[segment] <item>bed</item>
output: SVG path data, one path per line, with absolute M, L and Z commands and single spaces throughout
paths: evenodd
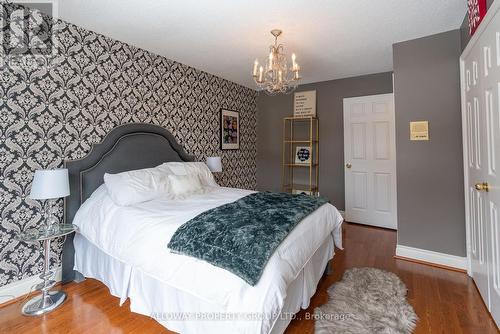
M 165 245 L 180 226 L 201 213 L 250 195 L 253 191 L 214 186 L 206 187 L 206 191 L 184 198 L 169 199 L 161 198 L 128 207 L 117 206 L 110 198 L 103 183 L 104 173 L 117 173 L 169 164 L 194 162 L 194 158 L 188 155 L 167 130 L 158 126 L 146 124 L 128 124 L 116 128 L 84 158 L 65 162 L 70 178 L 71 195 L 65 200 L 65 221 L 78 225 L 78 232 L 66 240 L 63 249 L 63 283 L 82 280 L 86 277 L 99 280 L 109 288 L 111 294 L 119 298 L 121 304 L 130 298 L 131 311 L 152 317 L 168 329 L 181 333 L 283 333 L 296 312 L 307 307 L 319 281 L 333 256 L 335 246 L 341 248 L 341 216 L 331 204 L 324 204 L 298 223 L 270 258 L 257 283 L 252 286 L 233 273 L 196 258 L 171 252 Z

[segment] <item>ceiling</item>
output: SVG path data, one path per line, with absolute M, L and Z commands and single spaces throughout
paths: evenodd
M 276 0 L 270 1 L 252 0 L 63 0 L 59 2 L 59 17 L 72 23 L 142 48 L 251 88 L 255 88 L 251 75 L 252 64 L 257 57 L 263 62 L 274 39 L 269 32 L 272 28 L 281 28 L 284 32 L 280 41 L 285 44 L 285 51 L 289 54 L 295 52 L 302 69 L 302 83 L 308 83 L 392 70 L 392 43 L 459 28 L 466 11 L 466 0 L 355 0 Z

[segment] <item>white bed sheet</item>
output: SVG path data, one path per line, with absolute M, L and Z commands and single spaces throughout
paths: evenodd
M 258 283 L 253 288 L 236 275 L 198 259 L 169 252 L 167 245 L 171 237 L 178 227 L 206 210 L 234 201 L 253 192 L 251 191 L 219 187 L 210 188 L 207 192 L 179 200 L 165 199 L 158 199 L 133 206 L 123 207 L 115 205 L 107 193 L 106 188 L 102 185 L 82 206 L 76 215 L 73 223 L 79 227 L 79 232 L 103 252 L 126 264 L 131 268 L 213 305 L 213 309 L 219 309 L 231 314 L 260 314 L 263 321 L 251 321 L 237 329 L 242 333 L 268 333 L 274 323 L 264 319 L 273 319 L 282 310 L 288 287 L 298 276 L 306 264 L 329 235 L 333 236 L 336 246 L 341 248 L 341 226 L 342 218 L 339 212 L 330 204 L 323 205 L 299 223 L 278 248 L 269 261 Z

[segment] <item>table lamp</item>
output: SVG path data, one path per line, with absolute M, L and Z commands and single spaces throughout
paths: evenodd
M 44 207 L 46 215 L 46 227 L 48 231 L 58 223 L 58 221 L 54 214 L 54 203 L 56 199 L 68 196 L 70 194 L 68 173 L 68 169 L 52 169 L 48 170 L 36 170 L 35 172 L 29 197 L 36 200 L 45 200 Z
M 206 162 L 206 163 L 208 167 L 212 173 L 222 172 L 222 166 L 221 157 L 207 157 Z

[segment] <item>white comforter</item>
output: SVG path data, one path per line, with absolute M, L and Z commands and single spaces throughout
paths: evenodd
M 230 272 L 198 259 L 169 252 L 167 244 L 178 227 L 206 210 L 234 201 L 251 193 L 253 191 L 219 187 L 208 188 L 204 194 L 196 194 L 183 199 L 158 199 L 132 206 L 124 207 L 118 206 L 112 201 L 103 185 L 83 204 L 77 213 L 73 223 L 79 227 L 79 232 L 103 251 L 117 259 L 128 264 L 173 287 L 220 306 L 228 312 L 241 314 L 250 312 L 273 318 L 280 312 L 284 302 L 288 285 L 295 279 L 309 259 L 326 239 L 333 236 L 335 245 L 341 249 L 341 229 L 342 217 L 332 204 L 323 205 L 299 223 L 273 254 L 266 267 L 259 282 L 255 286 L 251 286 Z M 240 329 L 246 333 L 268 333 L 274 321 L 253 321 L 247 323 L 251 328 Z

